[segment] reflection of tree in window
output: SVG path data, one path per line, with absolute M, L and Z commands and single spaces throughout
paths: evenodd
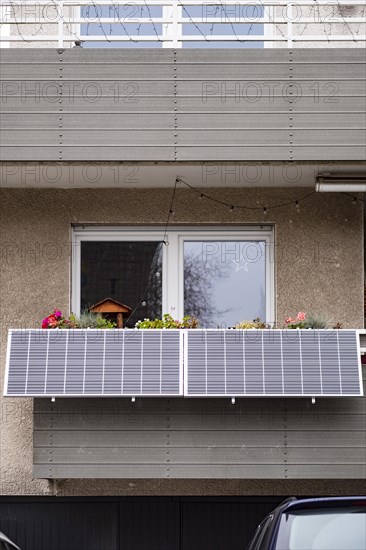
M 215 326 L 218 322 L 218 318 L 223 312 L 218 310 L 215 306 L 215 301 L 213 295 L 217 281 L 228 277 L 230 266 L 224 263 L 212 262 L 203 262 L 201 254 L 186 250 L 185 247 L 184 258 L 184 314 L 192 316 L 199 320 L 201 326 Z
M 265 251 L 263 242 L 239 241 L 184 241 L 184 310 L 186 314 L 196 316 L 203 326 L 220 327 L 230 327 L 243 320 L 251 320 L 258 317 L 265 321 L 266 316 L 265 297 Z

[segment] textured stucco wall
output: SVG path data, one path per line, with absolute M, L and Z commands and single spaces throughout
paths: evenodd
M 1 265 L 0 296 L 1 342 L 1 386 L 3 382 L 7 328 L 12 327 L 26 327 L 39 326 L 40 320 L 55 306 L 68 311 L 70 296 L 70 250 L 71 224 L 165 224 L 171 197 L 171 190 L 152 189 L 136 190 L 39 190 L 3 189 L 0 194 Z M 277 319 L 279 323 L 288 315 L 301 310 L 324 315 L 332 322 L 341 321 L 345 327 L 361 327 L 363 322 L 363 256 L 362 203 L 352 205 L 352 200 L 342 194 L 315 194 L 304 201 L 298 212 L 293 205 L 268 211 L 266 217 L 262 212 L 236 211 L 229 213 L 228 208 L 205 200 L 198 201 L 196 193 L 178 188 L 174 208 L 175 214 L 171 221 L 177 224 L 275 223 Z M 58 483 L 32 479 L 32 400 L 6 399 L 1 404 L 0 478 L 2 494 L 234 494 L 317 494 L 351 493 L 359 490 L 359 483 L 348 481 L 276 481 L 168 481 L 164 480 L 63 481 Z M 308 194 L 309 190 L 277 189 L 206 189 L 205 193 L 232 203 L 256 206 L 278 204 Z

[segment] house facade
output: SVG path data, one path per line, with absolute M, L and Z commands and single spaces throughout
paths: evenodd
M 238 48 L 169 47 L 155 48 L 71 47 L 75 35 L 87 37 L 78 18 L 61 47 L 52 20 L 35 35 L 44 39 L 30 45 L 28 39 L 39 23 L 35 15 L 15 26 L 13 12 L 5 22 L 9 27 L 0 53 L 2 82 L 1 197 L 1 379 L 6 396 L 1 398 L 1 528 L 26 547 L 45 548 L 68 532 L 66 546 L 79 539 L 90 548 L 165 548 L 169 550 L 194 548 L 187 532 L 204 548 L 240 548 L 266 509 L 287 496 L 361 494 L 365 477 L 365 399 L 359 395 L 324 393 L 299 391 L 242 395 L 226 391 L 188 397 L 187 385 L 179 394 L 131 390 L 108 390 L 97 344 L 89 349 L 96 381 L 103 371 L 102 390 L 87 389 L 85 358 L 74 351 L 72 373 L 84 361 L 80 390 L 68 390 L 65 373 L 62 393 L 49 389 L 68 368 L 61 347 L 44 380 L 44 396 L 32 392 L 29 369 L 17 380 L 30 390 L 21 397 L 9 397 L 4 377 L 9 365 L 9 329 L 41 328 L 42 319 L 57 308 L 67 317 L 109 297 L 132 309 L 127 328 L 132 329 L 137 321 L 169 313 L 175 318 L 191 315 L 198 318 L 203 329 L 221 334 L 242 321 L 259 318 L 273 328 L 284 328 L 286 318 L 303 311 L 351 331 L 364 327 L 364 198 L 361 192 L 365 183 L 365 60 L 361 4 L 354 3 L 354 13 L 341 12 L 332 29 L 325 26 L 326 11 L 316 20 L 305 1 L 304 20 L 289 24 L 276 4 L 265 12 L 273 24 L 263 23 L 261 46 L 247 49 L 237 27 L 233 28 Z M 225 545 L 220 538 L 243 518 L 245 527 Z M 114 38 L 92 28 L 90 40 L 98 46 Z M 37 514 L 46 514 L 54 534 L 38 527 Z M 224 518 L 224 526 L 212 540 L 213 518 Z M 159 40 L 169 42 L 174 33 L 169 25 Z M 70 519 L 61 504 L 67 505 L 82 520 Z M 177 361 L 187 361 L 189 349 L 181 347 Z M 314 39 L 298 43 L 306 28 Z M 150 25 L 155 13 L 144 15 L 142 24 Z M 138 356 L 131 350 L 131 360 L 142 369 Z M 89 534 L 82 538 L 80 524 L 84 522 Z M 320 193 L 321 185 L 339 190 Z M 189 23 L 200 29 L 193 12 Z M 27 362 L 33 353 L 29 336 Z M 71 22 L 63 11 L 63 28 Z M 119 14 L 113 23 L 126 26 Z M 277 354 L 274 337 L 269 353 Z M 227 339 L 225 350 L 234 349 Z M 212 356 L 222 353 L 214 346 Z M 218 358 L 217 369 L 225 368 Z

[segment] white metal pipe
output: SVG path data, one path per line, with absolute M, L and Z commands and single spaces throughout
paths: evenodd
M 350 193 L 357 192 L 366 192 L 366 183 L 356 183 L 352 182 L 348 183 L 344 182 L 340 183 L 328 183 L 323 182 L 319 183 L 316 183 L 316 192 L 341 192 L 345 193 L 350 192 Z

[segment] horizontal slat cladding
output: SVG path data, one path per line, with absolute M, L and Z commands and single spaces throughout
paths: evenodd
M 190 80 L 201 80 L 213 82 L 221 81 L 221 75 L 223 75 L 222 81 L 243 82 L 249 81 L 253 83 L 266 78 L 268 82 L 273 82 L 272 89 L 278 89 L 282 82 L 288 80 L 288 61 L 273 63 L 266 63 L 248 64 L 247 59 L 234 63 L 227 63 L 224 68 L 222 63 L 217 63 L 212 58 L 205 63 L 196 63 L 192 62 L 183 64 L 178 61 L 179 65 L 179 78 Z M 361 80 L 365 74 L 365 67 L 362 62 L 356 63 L 332 63 L 332 64 L 325 62 L 316 64 L 320 75 L 316 82 L 320 86 L 330 80 L 348 79 L 354 79 L 356 74 Z M 297 81 L 311 81 L 315 85 L 314 76 L 314 62 L 308 62 L 307 64 L 294 62 L 292 70 L 292 78 Z
M 258 459 L 258 448 L 248 448 L 244 445 L 239 447 L 222 448 L 212 447 L 183 447 L 175 448 L 169 445 L 169 460 L 170 464 L 191 465 L 243 465 L 254 465 Z M 93 464 L 102 464 L 108 449 L 110 453 L 108 463 L 117 465 L 122 463 L 139 465 L 146 464 L 146 453 L 142 452 L 140 447 L 118 447 L 113 445 L 109 447 L 79 447 L 77 453 L 71 453 L 68 447 L 60 447 L 52 454 L 58 463 Z M 303 447 L 294 449 L 287 448 L 287 459 L 289 464 L 328 464 L 333 462 L 334 448 L 309 448 Z M 337 448 L 337 458 L 342 463 L 364 465 L 365 449 L 360 447 L 353 449 Z M 269 447 L 261 447 L 261 464 L 276 465 L 283 465 L 283 447 Z M 149 464 L 156 465 L 166 463 L 166 446 L 150 447 L 148 451 Z M 35 464 L 48 461 L 49 447 L 37 449 L 35 456 Z
M 248 79 L 232 80 L 218 78 L 214 81 L 191 80 L 177 80 L 177 92 L 179 97 L 190 96 L 195 97 L 197 102 L 208 103 L 212 97 L 219 97 L 221 102 L 225 102 L 249 104 L 254 103 L 258 104 L 272 102 L 280 104 L 286 101 L 288 105 L 292 99 L 293 103 L 303 102 L 314 103 L 321 102 L 325 105 L 329 103 L 337 103 L 338 97 L 348 97 L 363 96 L 365 89 L 364 79 L 358 76 L 351 80 L 338 80 L 330 82 L 326 80 L 317 81 L 311 80 L 268 80 L 264 78 L 255 80 Z
M 282 429 L 283 399 L 273 398 L 264 399 L 260 397 L 251 399 L 239 398 L 234 408 L 229 399 L 214 398 L 208 399 L 164 399 L 158 400 L 152 397 L 147 397 L 139 402 L 143 408 L 142 412 L 147 416 L 161 414 L 163 417 L 166 413 L 166 406 L 174 404 L 174 410 L 178 415 L 192 414 L 204 415 L 206 421 L 213 416 L 222 417 L 224 423 L 239 416 L 246 419 L 248 430 L 251 425 L 254 430 L 261 420 L 267 416 L 273 418 L 273 429 Z M 87 405 L 85 400 L 71 398 L 65 402 L 58 400 L 56 404 L 47 399 L 35 400 L 34 412 L 42 420 L 47 418 L 51 411 L 56 411 L 60 421 L 71 421 L 66 415 L 83 415 L 90 405 L 93 414 L 111 419 L 118 424 L 120 417 L 136 413 L 136 404 L 127 399 L 111 398 L 107 400 L 101 400 L 97 398 L 88 398 Z M 319 421 L 319 413 L 322 417 L 334 414 L 345 418 L 345 423 L 350 415 L 364 415 L 366 411 L 366 399 L 356 399 L 352 397 L 322 399 L 316 400 L 316 405 L 312 407 L 310 400 L 298 397 L 286 400 L 286 410 L 289 417 L 293 418 L 289 423 L 289 429 L 298 422 L 300 418 L 306 417 L 306 411 L 311 414 L 309 418 L 322 429 L 322 425 Z M 341 421 L 339 429 L 344 429 Z M 86 416 L 86 424 L 89 418 Z
M 292 116 L 289 111 L 289 101 L 284 98 L 268 99 L 260 101 L 256 101 L 245 99 L 241 100 L 239 99 L 235 100 L 235 95 L 229 96 L 223 101 L 219 93 L 218 95 L 212 95 L 207 102 L 200 101 L 197 97 L 187 96 L 183 97 L 177 96 L 177 103 L 178 115 L 181 113 L 192 112 L 202 114 L 211 113 L 213 117 L 217 113 L 234 113 L 242 116 L 255 113 L 266 113 L 281 114 L 285 113 L 288 116 Z M 337 96 L 335 101 L 324 101 L 326 98 L 321 101 L 314 101 L 314 96 L 310 97 L 301 97 L 300 101 L 293 102 L 291 107 L 293 112 L 307 113 L 313 115 L 335 113 L 343 113 L 353 112 L 363 113 L 365 100 L 364 96 Z M 361 122 L 359 127 L 363 128 Z
M 273 132 L 285 129 L 288 130 L 288 126 L 289 122 L 287 113 L 246 113 L 245 118 L 238 117 L 238 113 L 226 112 L 228 113 L 216 113 L 214 118 L 210 113 L 201 114 L 204 129 L 228 130 L 232 131 L 243 130 L 264 130 Z M 319 113 L 315 119 L 313 113 L 297 113 L 293 117 L 294 125 L 293 123 L 294 132 L 300 130 L 313 130 L 326 131 L 326 129 L 346 129 L 344 126 L 344 115 L 335 113 Z M 188 131 L 196 127 L 196 117 L 194 113 L 179 113 L 179 133 Z M 359 128 L 359 120 L 360 114 L 352 113 L 347 114 L 347 128 Z M 203 130 L 199 127 L 198 131 Z M 276 128 L 273 127 L 277 124 Z
M 37 114 L 39 113 L 64 115 L 85 114 L 93 115 L 98 113 L 105 116 L 103 125 L 111 123 L 113 125 L 113 116 L 116 114 L 135 114 L 141 116 L 147 114 L 174 113 L 174 100 L 172 96 L 151 96 L 137 97 L 138 101 L 124 101 L 125 97 L 119 98 L 114 97 L 112 94 L 106 97 L 100 97 L 96 100 L 91 102 L 79 97 L 74 97 L 74 101 L 67 101 L 67 109 L 59 106 L 59 99 L 57 102 L 53 96 L 44 100 L 34 96 L 28 96 L 24 102 L 21 95 L 8 97 L 1 104 L 1 108 L 3 113 L 26 114 Z M 59 112 L 61 107 L 62 112 Z
M 1 155 L 2 160 L 107 161 L 111 160 L 146 161 L 326 160 L 364 160 L 365 137 L 363 113 L 365 100 L 365 69 L 363 51 L 355 49 L 322 49 L 292 50 L 283 49 L 245 50 L 221 49 L 198 50 L 144 49 L 84 49 L 74 48 L 69 50 L 27 49 L 18 54 L 17 49 L 4 50 L 2 57 L 1 109 L 5 116 Z
M 274 330 L 237 330 L 217 331 L 189 330 L 187 334 L 186 382 L 188 395 L 225 395 L 229 396 L 252 395 L 306 395 L 310 396 L 325 395 L 362 395 L 363 390 L 360 386 L 360 360 L 358 356 L 358 331 Z
M 55 401 L 35 400 L 34 445 L 34 475 L 38 477 L 73 478 L 242 478 L 282 479 L 287 478 L 362 478 L 364 469 L 365 400 L 317 400 L 315 406 L 304 400 L 270 399 L 264 402 L 258 399 L 238 399 L 234 407 L 228 400 L 175 400 L 163 398 L 159 400 L 148 398 L 133 403 L 116 399 L 102 400 L 90 399 L 82 401 L 73 399 Z
M 9 343 L 10 348 L 8 370 L 7 395 L 35 396 L 110 395 L 180 395 L 180 331 L 139 331 L 75 330 L 21 330 L 10 332 Z
M 93 129 L 96 130 L 104 128 L 106 130 L 135 130 L 139 129 L 150 130 L 163 130 L 167 131 L 174 128 L 174 122 L 170 113 L 145 113 L 144 118 L 138 117 L 133 113 L 115 113 L 113 119 L 108 121 L 108 127 L 105 126 L 106 122 L 105 114 L 99 113 L 93 113 L 93 117 L 88 113 L 68 113 L 63 115 L 62 132 L 68 131 L 75 132 L 75 126 L 77 125 L 80 131 Z M 45 129 L 52 130 L 58 135 L 60 131 L 56 129 L 59 123 L 59 112 L 52 113 L 21 113 L 16 114 L 2 113 L 2 127 L 4 131 L 12 129 L 22 133 L 25 130 L 34 130 L 36 131 Z
M 165 161 L 174 161 L 174 145 L 146 145 L 123 146 L 109 145 L 101 146 L 95 145 L 71 146 L 61 150 L 57 145 L 48 145 L 5 146 L 2 148 L 3 154 L 3 160 L 8 154 L 12 161 L 54 161 L 57 159 L 65 161 L 87 161 L 96 161 L 96 157 L 103 158 L 103 161 L 113 161 L 122 159 L 126 161 L 154 161 L 163 157 Z
M 279 437 L 278 430 L 269 429 L 261 431 L 261 437 L 259 437 L 256 430 L 249 431 L 247 427 L 244 433 L 240 430 L 224 430 L 218 435 L 215 430 L 208 431 L 196 430 L 141 430 L 136 431 L 119 429 L 97 430 L 83 430 L 81 426 L 75 430 L 58 430 L 53 432 L 52 439 L 53 448 L 64 447 L 67 439 L 67 447 L 77 447 L 81 444 L 86 447 L 117 448 L 127 446 L 141 449 L 164 446 L 169 438 L 169 444 L 177 448 L 194 447 L 235 448 L 239 447 L 254 448 L 271 447 L 279 444 Z M 319 446 L 327 449 L 342 448 L 346 449 L 350 447 L 364 449 L 365 445 L 358 430 L 349 432 L 333 430 L 306 432 L 306 444 L 315 447 Z M 50 430 L 37 430 L 34 435 L 34 446 L 41 448 L 48 447 Z M 304 432 L 293 431 L 287 435 L 291 448 L 304 448 Z M 282 437 L 282 430 L 279 431 Z
M 66 81 L 49 80 L 15 81 L 2 81 L 2 88 L 5 98 L 16 98 L 22 106 L 27 103 L 27 99 L 33 97 L 40 103 L 44 101 L 48 103 L 61 103 L 66 111 L 69 104 L 85 103 L 92 105 L 106 98 L 112 98 L 114 103 L 124 103 L 130 107 L 139 102 L 140 97 L 146 98 L 159 96 L 164 97 L 173 97 L 174 89 L 173 80 L 156 78 L 155 80 L 139 79 L 132 81 L 108 81 L 95 79 L 91 81 L 86 80 Z
M 214 146 L 251 146 L 272 144 L 271 145 L 279 144 L 287 146 L 288 134 L 288 129 L 268 129 L 264 130 L 260 129 L 241 130 L 231 129 L 229 133 L 227 129 L 216 129 L 215 136 L 211 136 L 211 131 L 199 129 L 191 130 L 180 129 L 178 132 L 181 147 L 186 146 L 193 145 L 197 146 L 209 143 Z M 358 145 L 362 146 L 364 135 L 364 130 L 329 129 L 326 131 L 323 129 L 311 129 L 301 130 L 293 129 L 293 139 L 297 141 L 297 145 L 301 146 L 305 145 L 312 146 L 312 142 L 321 145 L 324 139 L 326 133 L 329 145 L 345 145 L 349 146 Z M 130 132 L 133 140 L 134 132 Z M 68 138 L 67 133 L 64 138 Z
M 142 430 L 168 429 L 164 422 L 169 418 L 169 430 L 186 430 L 191 421 L 193 426 L 191 429 L 198 432 L 209 430 L 225 430 L 239 431 L 244 428 L 238 419 L 238 415 L 235 410 L 233 414 L 227 414 L 208 415 L 204 422 L 198 417 L 190 417 L 186 414 L 174 415 L 167 417 L 166 413 L 155 416 L 151 414 L 127 415 L 125 419 L 126 423 L 125 430 Z M 337 412 L 322 415 L 322 419 L 314 422 L 313 418 L 296 414 L 288 416 L 288 431 L 296 431 L 300 428 L 305 431 L 312 430 L 322 431 L 333 424 L 339 431 L 355 430 L 365 432 L 365 418 L 360 414 L 349 414 L 343 415 Z M 119 421 L 113 415 L 105 415 L 100 412 L 86 411 L 86 417 L 81 419 L 79 427 L 75 422 L 75 417 L 71 419 L 61 416 L 56 420 L 58 429 L 68 429 L 72 430 L 85 429 L 92 429 L 103 431 L 119 425 Z M 262 432 L 267 431 L 269 426 L 282 430 L 284 424 L 282 411 L 278 416 L 273 418 L 270 424 L 269 419 L 262 416 L 253 419 L 249 416 L 246 422 L 246 429 L 251 429 Z M 48 416 L 37 414 L 39 423 L 47 423 Z M 100 416 L 97 426 L 94 420 L 96 415 Z M 275 408 L 271 411 L 275 416 Z
M 126 146 L 137 145 L 147 145 L 157 143 L 169 145 L 174 134 L 174 129 L 143 130 L 143 131 L 131 128 L 127 130 L 114 129 L 114 130 L 109 129 L 107 137 L 104 141 L 106 145 Z M 3 129 L 2 134 L 3 138 L 9 143 L 20 146 L 24 145 L 37 143 L 43 146 L 48 145 L 53 145 L 58 146 L 60 138 L 59 131 L 46 129 L 38 130 L 34 130 L 22 129 L 24 130 Z M 72 129 L 62 130 L 62 147 L 73 147 L 81 130 Z M 96 129 L 87 129 L 88 136 L 85 140 L 84 145 L 92 145 L 99 146 L 100 140 L 100 131 Z

